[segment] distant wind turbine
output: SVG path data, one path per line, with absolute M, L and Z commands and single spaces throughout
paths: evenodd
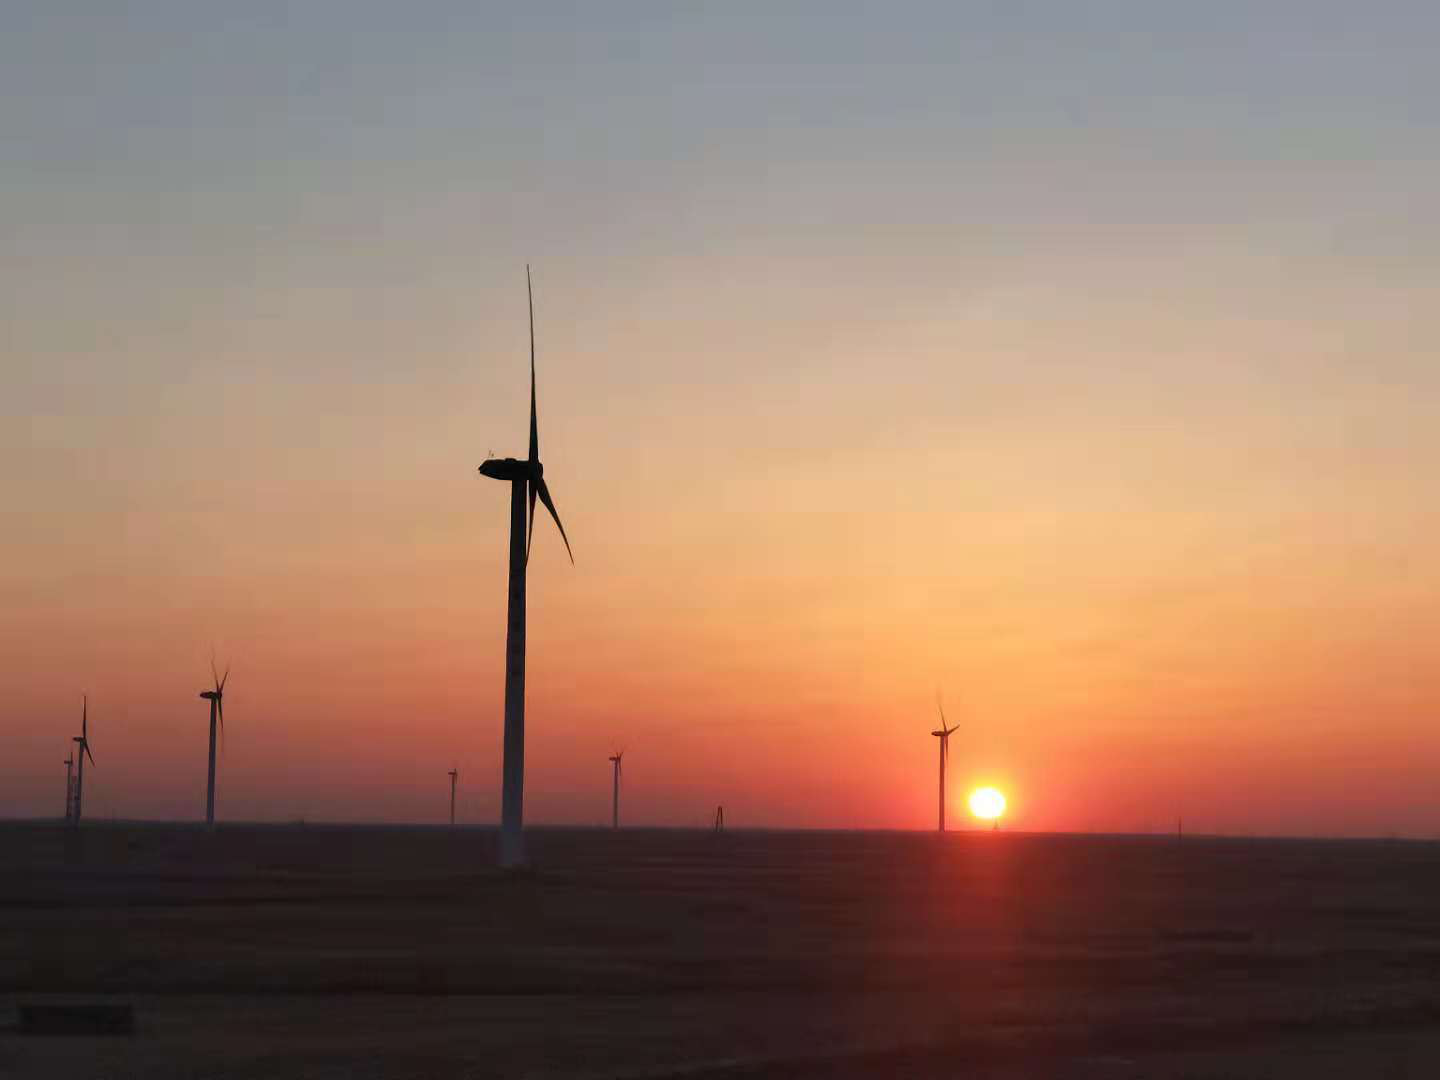
M 206 825 L 213 827 L 214 821 L 215 788 L 216 772 L 216 735 L 218 718 L 221 737 L 223 743 L 223 690 L 229 674 L 228 664 L 223 676 L 218 675 L 213 659 L 211 665 L 214 684 L 213 689 L 201 692 L 199 697 L 210 702 L 209 726 L 208 775 L 206 813 Z
M 932 731 L 931 735 L 940 738 L 939 775 L 938 831 L 943 833 L 945 829 L 946 787 L 946 771 L 948 760 L 948 738 L 959 725 L 947 727 L 943 708 L 943 704 L 937 696 L 937 706 L 941 720 L 941 729 Z
M 73 774 L 74 760 L 73 749 L 71 753 L 64 761 L 66 768 L 66 787 L 64 819 L 67 824 L 71 821 L 73 810 L 74 784 Z
M 82 735 L 71 739 L 77 745 L 74 750 L 77 761 L 77 769 L 74 787 L 72 825 L 77 826 L 81 823 L 83 805 L 83 775 L 85 758 L 89 757 L 93 766 L 94 761 L 88 740 L 88 695 L 82 697 Z
M 622 763 L 624 751 L 618 751 L 608 759 L 612 764 L 613 768 L 612 783 L 612 829 L 618 829 L 619 817 L 618 813 L 620 786 L 623 768 Z
M 448 774 L 450 781 L 450 824 L 452 827 L 455 823 L 455 808 L 456 786 L 458 775 L 458 768 L 452 768 Z
M 555 521 L 573 565 L 573 553 L 543 476 L 539 452 L 536 394 L 533 293 L 527 265 L 527 296 L 529 300 L 531 388 L 529 452 L 527 459 L 489 458 L 478 469 L 482 475 L 511 483 L 511 506 L 505 694 L 500 860 L 501 866 L 512 867 L 524 863 L 523 835 L 524 721 L 526 617 L 526 572 L 533 530 L 537 496 Z

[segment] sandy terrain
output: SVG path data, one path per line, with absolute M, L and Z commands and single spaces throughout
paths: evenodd
M 224 827 L 212 835 L 191 827 L 93 824 L 77 838 L 52 825 L 0 825 L 0 1077 L 1079 1077 L 1432 1077 L 1440 1071 L 1440 846 L 1427 844 L 918 834 L 532 830 L 533 873 L 505 877 L 493 871 L 493 832 L 418 828 Z M 135 1003 L 139 1031 L 132 1037 L 22 1037 L 14 1031 L 14 1003 L 109 995 Z

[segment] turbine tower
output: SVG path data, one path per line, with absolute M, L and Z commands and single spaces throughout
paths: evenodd
M 201 692 L 199 697 L 210 702 L 209 726 L 208 775 L 206 811 L 206 824 L 211 828 L 214 824 L 214 813 L 216 766 L 216 735 L 218 718 L 221 735 L 223 741 L 223 690 L 229 674 L 228 665 L 223 676 L 217 674 L 213 658 L 211 664 L 214 689 Z
M 612 764 L 613 768 L 612 777 L 612 829 L 618 829 L 619 819 L 618 815 L 620 784 L 623 769 L 622 765 L 623 751 L 618 751 L 608 759 Z
M 73 826 L 78 826 L 81 820 L 83 805 L 83 774 L 85 757 L 89 757 L 93 766 L 93 757 L 88 740 L 88 696 L 82 696 L 82 735 L 71 739 L 76 744 L 75 753 L 77 768 L 73 792 L 73 813 L 69 819 Z
M 488 459 L 478 468 L 481 475 L 511 483 L 507 641 L 506 651 L 500 863 L 502 867 L 513 867 L 524 863 L 522 828 L 523 818 L 525 650 L 526 636 L 526 570 L 533 530 L 537 496 L 555 521 L 573 565 L 573 553 L 546 484 L 539 453 L 536 395 L 533 294 L 527 265 L 527 297 L 529 301 L 531 387 L 529 453 L 527 459 Z
M 456 786 L 458 775 L 458 768 L 452 768 L 448 774 L 450 781 L 450 825 L 454 827 L 455 821 L 455 808 Z
M 74 756 L 73 751 L 64 761 L 66 768 L 66 789 L 64 819 L 67 824 L 71 821 L 73 809 L 74 787 L 73 771 L 74 763 Z
M 946 771 L 948 760 L 948 738 L 959 725 L 947 727 L 943 709 L 943 704 L 937 696 L 937 706 L 941 720 L 941 729 L 932 731 L 931 735 L 940 738 L 939 771 L 938 831 L 943 833 L 945 829 L 946 782 Z

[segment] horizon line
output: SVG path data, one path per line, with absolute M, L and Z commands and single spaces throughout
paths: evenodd
M 948 829 L 942 835 L 932 828 L 741 825 L 727 826 L 725 832 L 764 833 L 991 836 L 997 833 L 1030 838 L 1095 838 L 1161 840 L 1183 844 L 1186 840 L 1360 842 L 1440 844 L 1440 835 L 1367 834 L 1350 836 L 1330 834 L 1268 833 L 1157 832 L 995 829 L 988 826 Z M 202 820 L 145 818 L 88 817 L 80 827 L 112 827 L 155 826 L 192 828 L 209 831 L 222 828 L 283 829 L 287 828 L 461 830 L 499 832 L 499 823 L 347 821 L 297 818 L 288 820 L 239 820 L 216 822 L 212 827 Z M 526 831 L 669 832 L 714 833 L 710 824 L 682 825 L 650 824 L 629 825 L 616 829 L 604 823 L 547 823 L 526 826 Z M 34 817 L 0 817 L 0 826 L 69 826 L 64 817 L 38 816 Z

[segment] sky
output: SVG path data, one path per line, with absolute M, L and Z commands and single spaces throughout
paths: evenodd
M 95 767 L 85 773 L 88 815 L 180 819 L 204 814 L 209 659 L 232 665 L 217 803 L 221 819 L 440 822 L 456 766 L 462 822 L 498 818 L 508 492 L 475 472 L 483 458 L 525 453 L 525 264 L 534 268 L 542 457 L 576 560 L 541 520 L 530 575 L 526 821 L 594 824 L 609 817 L 609 753 L 626 748 L 623 815 L 634 824 L 702 825 L 722 803 L 733 826 L 928 828 L 935 820 L 937 690 L 952 721 L 950 813 L 982 782 L 1007 792 L 1009 829 L 1123 831 L 1173 828 L 1235 834 L 1439 835 L 1440 566 L 1435 558 L 1440 323 L 1439 9 L 1429 2 L 561 4 L 21 4 L 7 9 L 0 61 L 0 817 L 60 814 L 65 755 L 88 693 Z

